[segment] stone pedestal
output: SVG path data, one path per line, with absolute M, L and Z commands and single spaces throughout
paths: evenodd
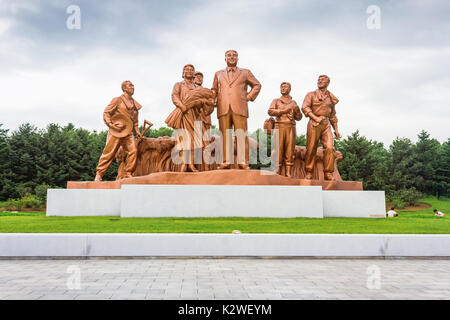
M 47 216 L 120 216 L 121 196 L 121 189 L 116 189 L 48 189 L 47 194 Z
M 343 217 L 366 218 L 385 218 L 385 191 L 333 191 L 325 190 L 322 192 L 323 206 L 323 210 L 324 217 Z
M 121 217 L 257 217 L 290 218 L 300 217 L 323 218 L 322 188 L 318 186 L 243 186 L 235 185 L 231 186 L 205 185 L 123 185 L 121 191 Z
M 110 182 L 68 182 L 68 189 L 48 189 L 47 216 L 98 216 L 103 215 L 129 217 L 275 217 L 281 218 L 308 217 L 320 218 L 325 217 L 385 217 L 384 191 L 362 191 L 362 182 L 328 181 L 293 179 L 274 174 L 268 171 L 248 170 L 217 170 L 197 173 L 164 172 Z
M 71 181 L 67 182 L 67 189 L 120 189 L 122 185 L 136 185 L 140 184 L 153 185 L 250 185 L 264 185 L 273 186 L 277 185 L 292 186 L 321 186 L 323 190 L 363 190 L 362 182 L 356 181 L 334 181 L 312 180 L 289 178 L 284 176 L 278 175 L 273 172 L 264 170 L 242 170 L 233 169 L 229 170 L 216 170 L 199 172 L 195 173 L 189 172 L 160 172 L 154 173 L 144 176 L 135 177 L 113 181 L 87 181 L 77 182 Z

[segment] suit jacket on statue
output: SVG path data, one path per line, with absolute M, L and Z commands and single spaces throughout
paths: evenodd
M 217 118 L 227 114 L 230 108 L 234 113 L 248 118 L 248 110 L 247 93 L 249 96 L 249 100 L 251 101 L 255 100 L 261 89 L 261 85 L 259 82 L 248 69 L 242 69 L 235 67 L 236 71 L 234 71 L 232 79 L 228 78 L 227 69 L 218 71 L 215 75 L 212 89 L 215 93 L 217 98 Z M 251 90 L 248 94 L 247 89 L 249 85 Z

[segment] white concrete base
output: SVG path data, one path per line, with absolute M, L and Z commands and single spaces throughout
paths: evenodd
M 121 217 L 128 217 L 253 217 L 279 217 L 283 218 L 304 217 L 323 218 L 322 197 L 322 190 L 320 186 L 281 186 L 213 185 L 122 185 Z
M 121 190 L 119 189 L 47 189 L 47 216 L 120 216 Z
M 385 217 L 385 191 L 323 191 L 322 195 L 323 197 L 323 211 L 324 217 L 358 217 L 362 218 L 377 217 Z
M 450 235 L 416 235 L 369 234 L 363 235 L 349 234 L 191 234 L 0 234 L 0 257 L 103 257 L 190 256 L 269 256 L 282 257 L 286 256 L 299 257 L 450 257 Z
M 121 189 L 49 189 L 47 195 L 47 216 L 110 216 L 133 217 L 276 217 L 284 218 L 305 217 L 319 218 L 328 217 L 385 217 L 385 200 L 384 191 L 322 191 L 321 186 L 294 186 L 200 185 L 123 185 Z

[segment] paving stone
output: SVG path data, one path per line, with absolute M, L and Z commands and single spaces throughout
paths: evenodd
M 450 299 L 450 260 L 386 260 L 330 259 L 310 260 L 282 259 L 158 259 L 100 260 L 73 261 L 67 260 L 0 260 L 0 299 L 174 299 Z M 381 288 L 377 290 L 368 290 L 366 268 L 376 264 L 381 270 Z M 81 267 L 81 290 L 68 290 L 67 285 L 68 274 L 67 269 L 71 264 Z
M 78 296 L 77 294 L 73 294 L 67 295 L 66 294 L 62 295 L 55 295 L 50 294 L 46 295 L 43 295 L 38 299 L 43 300 L 73 300 Z

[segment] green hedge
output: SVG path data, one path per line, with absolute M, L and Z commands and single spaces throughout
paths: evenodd
M 8 199 L 5 203 L 5 208 L 8 210 L 16 210 L 31 209 L 38 210 L 42 209 L 43 204 L 44 200 L 40 198 L 36 195 L 30 194 L 26 194 L 26 195 L 20 198 L 16 199 Z

